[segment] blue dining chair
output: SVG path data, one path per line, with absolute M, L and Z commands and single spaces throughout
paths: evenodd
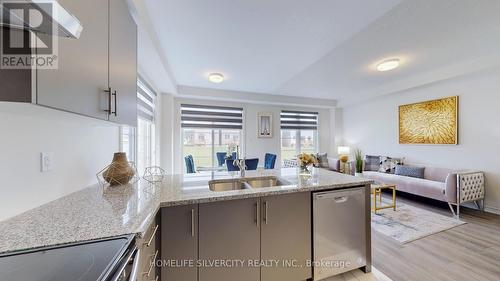
M 259 159 L 257 158 L 253 158 L 251 159 L 245 159 L 246 170 L 256 170 L 258 166 Z M 240 170 L 239 167 L 233 164 L 234 160 L 232 159 L 226 159 L 226 166 L 229 172 L 230 171 L 238 171 Z
M 245 162 L 246 167 L 247 165 L 247 170 L 256 170 L 258 166 L 259 158 L 253 158 L 251 159 L 246 159 Z
M 277 155 L 276 154 L 266 153 L 265 155 L 265 159 L 264 168 L 267 169 L 274 169 L 276 160 L 277 159 Z
M 234 160 L 235 159 L 226 159 L 226 166 L 228 171 L 238 171 L 240 170 L 239 167 L 233 164 Z
M 194 160 L 192 155 L 189 155 L 185 156 L 186 171 L 188 173 L 195 173 L 195 169 Z
M 218 160 L 218 164 L 219 166 L 223 166 L 225 162 L 226 158 L 226 152 L 216 152 L 217 160 Z

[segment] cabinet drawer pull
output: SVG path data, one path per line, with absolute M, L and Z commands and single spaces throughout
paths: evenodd
M 268 202 L 264 202 L 264 221 L 267 226 L 268 223 Z
M 155 265 L 156 259 L 159 252 L 160 251 L 156 250 L 155 254 L 152 258 L 151 263 L 150 261 L 150 266 L 147 272 L 143 272 L 143 275 L 146 275 L 146 277 L 149 277 L 153 268 Z
M 148 242 L 143 243 L 148 247 L 150 246 L 154 238 L 159 227 L 159 225 L 156 225 L 156 226 L 149 240 L 148 241 Z
M 256 209 L 255 218 L 256 226 L 259 227 L 260 227 L 260 205 L 258 200 L 255 205 Z
M 195 235 L 195 209 L 191 209 L 191 236 L 194 237 Z

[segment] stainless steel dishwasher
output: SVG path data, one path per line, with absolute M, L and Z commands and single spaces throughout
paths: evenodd
M 348 189 L 313 193 L 313 274 L 314 280 L 320 280 L 361 267 L 366 266 L 366 237 L 365 214 L 365 199 L 364 188 L 360 187 Z

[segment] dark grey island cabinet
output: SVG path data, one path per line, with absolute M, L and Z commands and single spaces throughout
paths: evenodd
M 198 280 L 198 274 L 196 264 L 198 257 L 198 204 L 190 205 L 163 208 L 161 211 L 161 226 L 162 232 L 161 245 L 162 259 L 161 272 L 162 280 Z
M 242 261 L 246 263 L 260 260 L 260 227 L 261 223 L 260 212 L 260 198 L 247 199 L 226 201 L 202 204 L 200 204 L 200 222 L 199 249 L 200 260 L 208 262 L 199 268 L 199 281 L 232 281 L 236 279 L 242 281 L 253 281 L 260 280 L 260 268 L 247 264 L 242 265 L 238 264 L 225 265 L 220 262 L 225 261 Z
M 161 243 L 162 261 L 170 264 L 162 266 L 161 275 L 163 281 L 177 280 L 194 281 L 223 281 L 227 280 L 256 281 L 303 281 L 312 277 L 311 268 L 306 266 L 306 261 L 311 259 L 311 192 L 302 192 L 282 195 L 213 202 L 185 206 L 167 207 L 162 209 L 162 234 Z
M 144 234 L 144 236 L 137 239 L 136 243 L 138 250 L 136 257 L 138 260 L 138 268 L 136 269 L 136 277 L 133 281 L 159 281 L 161 272 L 157 266 L 160 262 L 161 254 L 161 237 L 160 214 L 156 214 L 152 223 L 147 228 Z M 133 269 L 129 270 L 133 272 Z
M 291 194 L 271 196 L 262 198 L 263 220 L 261 230 L 261 260 L 276 261 L 279 263 L 261 268 L 261 281 L 288 280 L 293 281 L 306 280 L 312 277 L 312 272 L 306 261 L 311 261 L 311 204 L 309 191 Z

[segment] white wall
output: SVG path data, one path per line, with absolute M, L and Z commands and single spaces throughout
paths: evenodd
M 173 159 L 174 155 L 173 148 L 174 114 L 174 100 L 172 95 L 168 94 L 162 94 L 161 99 L 157 106 L 161 107 L 161 125 L 156 127 L 161 129 L 158 135 L 160 135 L 160 149 L 161 153 L 160 162 L 160 166 L 165 169 L 166 173 L 171 174 L 174 172 L 173 165 Z
M 282 109 L 294 110 L 313 111 L 319 112 L 319 152 L 333 153 L 333 137 L 331 137 L 330 109 L 305 107 L 307 108 L 285 106 L 267 105 L 235 102 L 220 102 L 216 101 L 179 98 L 174 98 L 173 109 L 171 117 L 173 121 L 173 157 L 174 163 L 181 163 L 181 165 L 173 165 L 174 168 L 173 173 L 182 173 L 184 163 L 183 159 L 181 143 L 180 112 L 180 103 L 188 103 L 229 106 L 244 107 L 244 152 L 247 158 L 259 157 L 259 166 L 264 164 L 264 156 L 266 152 L 277 153 L 278 157 L 277 162 L 278 168 L 280 161 L 279 157 L 280 147 L 280 113 Z M 273 112 L 273 138 L 257 138 L 257 114 L 260 112 Z M 168 112 L 166 108 L 172 109 L 170 103 L 164 103 L 163 111 Z M 164 167 L 168 167 L 167 158 L 161 162 Z M 164 140 L 162 144 L 167 144 Z
M 29 104 L 5 103 L 0 102 L 0 179 L 0 221 L 68 194 L 96 183 L 96 173 L 103 167 L 111 162 L 113 154 L 119 149 L 119 128 L 111 123 Z M 54 152 L 54 170 L 44 173 L 40 173 L 40 152 Z
M 383 97 L 361 104 L 343 108 L 343 141 L 352 146 L 360 148 L 365 154 L 407 157 L 405 162 L 426 164 L 430 166 L 471 169 L 478 169 L 486 172 L 486 207 L 491 211 L 500 211 L 500 124 L 500 70 L 494 69 L 461 77 Z M 455 95 L 459 95 L 459 145 L 399 145 L 398 140 L 398 106 L 405 104 Z
M 263 165 L 264 161 L 264 155 L 268 152 L 277 154 L 278 156 L 276 163 L 278 168 L 281 162 L 280 153 L 281 144 L 280 143 L 280 116 L 281 110 L 292 110 L 315 111 L 319 112 L 319 128 L 318 132 L 319 142 L 319 151 L 330 153 L 330 113 L 328 109 L 320 109 L 302 108 L 283 106 L 269 106 L 258 104 L 244 104 L 245 116 L 245 152 L 247 158 L 259 158 L 260 165 Z M 259 112 L 269 112 L 273 114 L 273 138 L 258 138 L 257 134 L 258 130 L 257 116 Z

